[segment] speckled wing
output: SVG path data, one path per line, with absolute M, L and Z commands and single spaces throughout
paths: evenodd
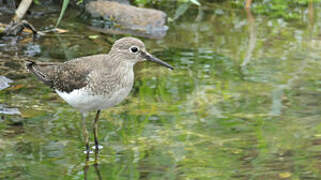
M 52 88 L 56 89 L 60 91 L 69 93 L 75 89 L 79 89 L 84 87 L 88 84 L 87 79 L 88 75 L 90 71 L 88 67 L 84 66 L 79 66 L 76 62 L 70 63 L 43 63 L 31 61 L 28 60 L 26 64 L 27 69 L 31 72 L 40 80 Z

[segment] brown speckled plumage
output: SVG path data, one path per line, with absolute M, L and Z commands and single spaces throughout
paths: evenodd
M 85 87 L 91 90 L 93 94 L 108 94 L 116 89 L 116 88 L 131 87 L 133 83 L 133 79 L 131 77 L 127 77 L 128 72 L 132 70 L 134 64 L 139 61 L 146 59 L 146 56 L 144 44 L 140 40 L 133 38 L 124 38 L 115 42 L 108 54 L 96 55 L 78 58 L 62 63 L 38 63 L 29 60 L 26 65 L 28 70 L 34 74 L 47 85 L 57 90 L 68 93 L 76 89 L 80 89 Z M 141 50 L 135 54 L 129 52 L 129 49 L 134 46 Z
M 51 87 L 58 90 L 69 93 L 75 89 L 79 89 L 84 87 L 88 85 L 88 74 L 95 70 L 94 64 L 102 61 L 106 55 L 94 55 L 96 56 L 85 57 L 76 59 L 62 63 L 36 63 L 31 61 L 27 62 L 27 67 L 29 71 L 36 75 L 36 77 Z
M 122 41 L 114 46 L 109 54 L 96 55 L 85 57 L 77 58 L 67 62 L 63 63 L 36 63 L 29 60 L 26 65 L 29 71 L 36 75 L 41 81 L 53 88 L 68 93 L 75 89 L 80 89 L 87 86 L 96 93 L 96 91 L 101 92 L 107 93 L 113 90 L 120 82 L 122 86 L 129 85 L 131 83 L 126 83 L 122 81 L 123 76 L 125 72 L 120 71 L 122 64 L 124 67 L 126 56 L 125 58 L 123 54 L 119 54 L 116 52 L 120 49 L 129 49 L 133 43 L 129 43 L 132 39 L 128 37 L 128 40 Z M 144 48 L 142 41 L 137 41 L 140 48 Z

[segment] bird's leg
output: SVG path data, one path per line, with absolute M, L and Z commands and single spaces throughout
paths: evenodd
M 86 147 L 86 153 L 89 153 L 90 152 L 89 145 L 89 135 L 86 124 L 86 119 L 87 115 L 88 114 L 84 113 L 82 115 L 82 129 L 85 143 Z
M 94 121 L 93 130 L 94 135 L 95 147 L 96 151 L 100 150 L 99 149 L 98 138 L 97 139 L 98 131 L 97 133 L 98 129 L 98 121 L 100 113 L 100 110 L 97 110 L 96 116 Z

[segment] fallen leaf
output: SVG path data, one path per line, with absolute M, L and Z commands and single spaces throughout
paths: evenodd
M 100 36 L 97 35 L 89 35 L 89 39 L 96 39 Z
M 283 173 L 279 173 L 279 177 L 282 178 L 288 178 L 292 176 L 293 175 L 289 172 L 281 172 Z
M 18 84 L 10 88 L 10 90 L 17 90 L 23 88 L 25 86 L 22 84 Z
M 55 28 L 55 32 L 60 33 L 64 33 L 68 32 L 68 30 L 57 28 Z

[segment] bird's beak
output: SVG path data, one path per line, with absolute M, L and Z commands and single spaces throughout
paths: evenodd
M 155 57 L 154 57 L 150 54 L 146 52 L 142 51 L 140 53 L 143 59 L 150 61 L 155 62 L 168 68 L 172 70 L 174 69 L 172 66 L 165 62 Z

